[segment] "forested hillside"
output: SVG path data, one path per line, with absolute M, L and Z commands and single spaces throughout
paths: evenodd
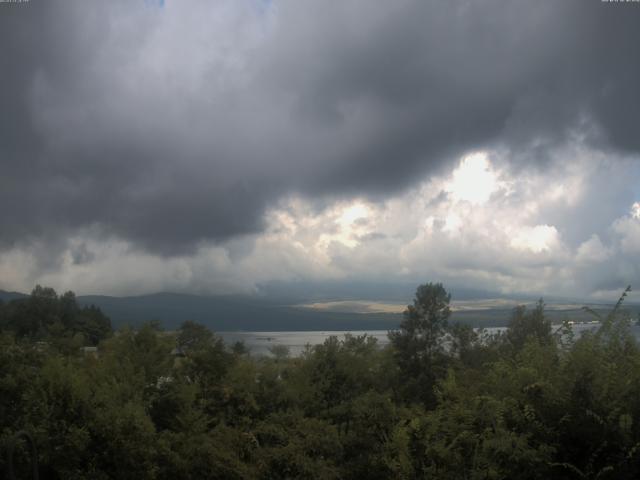
M 515 308 L 505 334 L 491 336 L 450 322 L 450 296 L 440 283 L 418 286 L 413 304 L 406 309 L 400 329 L 390 332 L 390 345 L 382 349 L 370 337 L 333 337 L 293 359 L 284 348 L 274 348 L 270 357 L 252 357 L 241 344 L 226 345 L 203 325 L 188 321 L 175 333 L 162 332 L 155 324 L 112 332 L 109 320 L 98 308 L 78 307 L 72 292 L 59 296 L 53 290 L 39 287 L 27 299 L 16 299 L 0 306 L 0 469 L 3 478 L 9 478 L 8 452 L 14 448 L 15 478 L 29 478 L 29 456 L 23 440 L 16 441 L 16 432 L 28 432 L 36 446 L 40 478 L 65 479 L 391 479 L 437 478 L 442 479 L 637 479 L 640 471 L 640 349 L 630 331 L 621 299 L 597 330 L 574 339 L 568 326 L 552 327 L 540 301 L 534 309 Z

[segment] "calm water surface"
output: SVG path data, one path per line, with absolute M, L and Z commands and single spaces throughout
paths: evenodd
M 252 354 L 269 354 L 269 349 L 275 345 L 282 345 L 288 347 L 291 355 L 296 356 L 301 354 L 305 349 L 307 344 L 311 346 L 321 344 L 330 336 L 336 336 L 341 339 L 348 333 L 357 336 L 367 335 L 377 339 L 379 345 L 383 346 L 388 343 L 387 330 L 375 330 L 371 331 L 293 331 L 271 332 L 216 332 L 226 343 L 230 345 L 238 341 L 242 341 Z
M 291 355 L 296 356 L 301 354 L 308 345 L 313 346 L 323 343 L 329 336 L 336 336 L 340 339 L 349 333 L 355 336 L 367 335 L 376 338 L 380 347 L 388 344 L 387 330 L 373 330 L 369 331 L 291 331 L 269 332 L 217 332 L 229 346 L 238 341 L 242 341 L 252 354 L 259 355 L 268 355 L 270 348 L 276 345 L 282 345 L 288 347 Z M 573 328 L 576 335 L 580 335 L 585 331 L 597 329 L 598 324 L 576 324 Z M 640 341 L 640 326 L 633 325 L 631 329 L 636 338 Z M 505 327 L 492 327 L 484 330 L 489 333 L 496 333 L 505 330 Z M 553 329 L 559 327 L 554 324 Z

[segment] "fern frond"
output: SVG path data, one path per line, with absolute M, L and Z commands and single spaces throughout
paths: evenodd
M 574 465 L 570 463 L 566 462 L 558 463 L 560 462 L 552 462 L 548 464 L 551 467 L 559 467 L 564 468 L 571 471 L 576 474 L 581 478 L 586 478 L 586 475 L 578 468 Z
M 581 309 L 586 312 L 599 319 L 600 320 L 602 320 L 602 315 L 601 315 L 597 312 L 591 308 L 586 306 L 583 306 Z

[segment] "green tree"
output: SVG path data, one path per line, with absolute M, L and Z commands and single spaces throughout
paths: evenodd
M 43 340 L 53 340 L 60 350 L 70 353 L 76 345 L 74 338 L 80 339 L 80 345 L 87 343 L 95 346 L 102 340 L 108 337 L 112 332 L 110 319 L 97 307 L 92 305 L 87 307 L 80 308 L 73 292 L 69 291 L 59 297 L 52 288 L 37 285 L 28 298 L 13 300 L 1 310 L 0 327 L 14 332 L 16 337 Z
M 78 310 L 73 327 L 73 331 L 82 333 L 92 345 L 96 345 L 102 340 L 108 337 L 111 333 L 111 324 L 110 319 L 97 307 L 93 305 Z
M 541 298 L 536 304 L 533 310 L 528 311 L 524 305 L 517 306 L 514 310 L 508 325 L 507 334 L 507 339 L 516 350 L 521 350 L 528 339 L 534 339 L 543 344 L 549 344 L 552 340 L 551 323 L 546 317 L 544 311 L 545 304 Z
M 393 347 L 397 363 L 402 375 L 402 389 L 409 399 L 419 399 L 428 404 L 434 401 L 433 388 L 435 381 L 444 371 L 443 365 L 445 358 L 442 339 L 447 329 L 451 311 L 449 307 L 451 296 L 445 289 L 441 283 L 427 283 L 417 288 L 413 305 L 409 305 L 404 312 L 404 319 L 401 323 L 399 330 L 390 331 L 388 336 Z
M 205 326 L 199 323 L 191 321 L 184 321 L 180 327 L 177 339 L 177 347 L 185 351 L 192 350 L 196 351 L 201 350 L 211 345 L 214 339 L 213 333 Z

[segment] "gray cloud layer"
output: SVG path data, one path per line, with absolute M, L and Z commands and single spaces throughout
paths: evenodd
M 554 146 L 573 134 L 583 136 L 585 142 L 625 152 L 639 152 L 640 62 L 636 59 L 640 36 L 640 4 L 603 3 L 599 0 L 419 1 L 375 2 L 352 0 L 331 3 L 294 0 L 227 2 L 167 1 L 165 9 L 151 9 L 142 1 L 33 0 L 25 4 L 0 4 L 0 168 L 0 245 L 9 246 L 35 239 L 63 237 L 77 228 L 90 227 L 130 240 L 143 249 L 169 255 L 187 251 L 203 241 L 219 241 L 263 229 L 263 211 L 284 195 L 295 191 L 311 197 L 358 194 L 382 197 L 403 189 L 466 150 L 495 144 L 510 150 L 513 162 L 545 164 Z

